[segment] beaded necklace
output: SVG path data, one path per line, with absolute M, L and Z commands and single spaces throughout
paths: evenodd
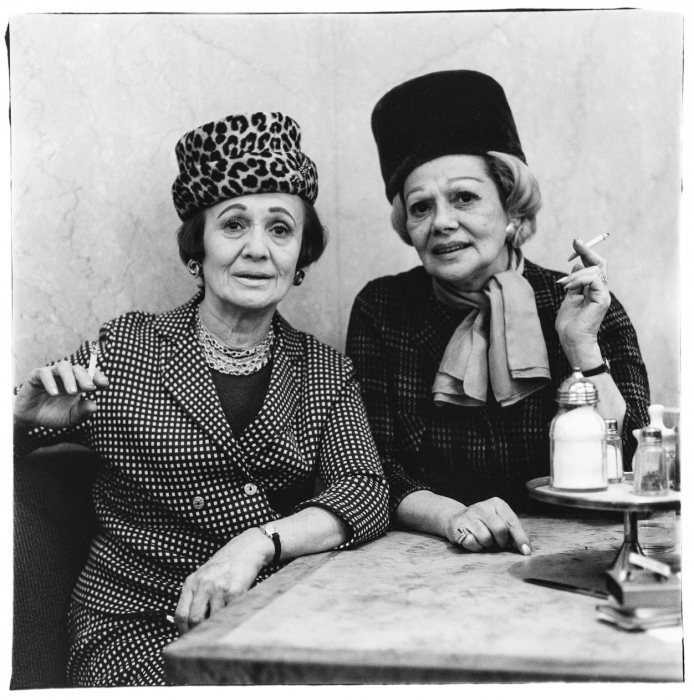
M 214 338 L 204 324 L 198 311 L 196 321 L 196 332 L 208 366 L 226 375 L 247 375 L 257 372 L 268 363 L 271 357 L 275 334 L 272 326 L 264 340 L 255 346 L 244 350 L 235 350 L 220 343 Z

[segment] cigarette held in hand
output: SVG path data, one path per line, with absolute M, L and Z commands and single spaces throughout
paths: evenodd
M 97 358 L 99 353 L 99 348 L 97 342 L 93 342 L 90 347 L 90 358 L 88 368 L 88 372 L 89 378 L 93 380 L 96 369 Z
M 602 234 L 597 236 L 584 244 L 586 248 L 591 248 L 598 244 L 610 236 L 609 232 Z M 575 250 L 568 259 L 569 262 L 579 255 Z

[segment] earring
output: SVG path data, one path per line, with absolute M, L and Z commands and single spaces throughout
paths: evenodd
M 516 227 L 512 222 L 507 225 L 507 226 L 505 230 L 507 235 L 510 236 L 514 235 L 516 231 Z
M 301 269 L 300 269 L 296 271 L 293 281 L 293 285 L 296 286 L 300 286 L 302 283 L 305 277 L 305 271 Z
M 189 273 L 195 278 L 199 278 L 201 271 L 201 263 L 196 260 L 192 259 L 188 261 L 187 266 Z

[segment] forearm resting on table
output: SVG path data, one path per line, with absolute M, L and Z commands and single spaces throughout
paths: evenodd
M 314 506 L 306 508 L 292 515 L 282 519 L 270 522 L 280 536 L 281 546 L 281 561 L 287 561 L 304 555 L 331 550 L 348 541 L 351 535 L 349 526 L 338 516 L 324 508 Z
M 463 512 L 467 509 L 465 505 L 453 499 L 424 490 L 420 490 L 409 494 L 401 501 L 396 511 L 397 523 L 410 529 L 446 537 L 448 525 L 456 514 Z

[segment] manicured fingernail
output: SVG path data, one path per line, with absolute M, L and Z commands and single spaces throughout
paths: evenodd
M 531 554 L 531 550 L 529 546 L 526 544 L 522 544 L 521 549 L 522 553 L 526 556 L 528 556 Z
M 568 278 L 569 277 L 563 277 L 556 280 L 557 285 L 558 284 L 562 284 L 565 283 Z

